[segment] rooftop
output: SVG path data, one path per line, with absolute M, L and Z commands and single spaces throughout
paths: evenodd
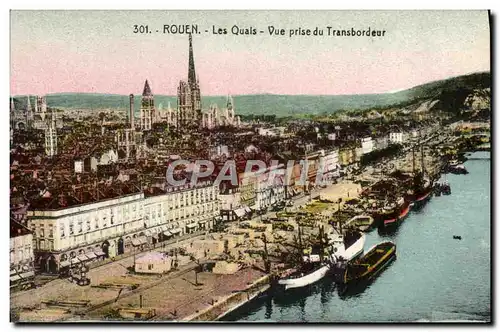
M 10 219 L 10 238 L 31 234 L 31 231 L 27 228 L 21 224 L 12 219 Z

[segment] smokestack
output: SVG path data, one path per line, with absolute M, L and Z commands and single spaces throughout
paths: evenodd
M 131 93 L 129 97 L 130 99 L 130 103 L 129 116 L 129 120 L 131 129 L 133 129 L 135 128 L 134 119 L 135 115 L 134 114 L 134 95 L 132 94 Z

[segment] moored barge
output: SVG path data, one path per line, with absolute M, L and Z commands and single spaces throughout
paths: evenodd
M 365 282 L 371 280 L 392 261 L 396 258 L 396 245 L 392 242 L 389 241 L 380 243 L 374 246 L 363 256 L 347 265 L 345 270 L 343 284 L 357 284 L 361 282 Z

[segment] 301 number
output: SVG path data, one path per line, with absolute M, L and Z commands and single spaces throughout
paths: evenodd
M 134 29 L 133 32 L 136 33 L 149 33 L 149 30 L 148 25 L 134 25 Z

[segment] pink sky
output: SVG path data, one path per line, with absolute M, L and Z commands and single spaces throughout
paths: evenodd
M 414 26 L 400 27 L 383 40 L 369 39 L 318 39 L 314 40 L 247 36 L 193 36 L 196 68 L 203 95 L 249 94 L 257 93 L 292 94 L 351 94 L 378 93 L 407 88 L 430 81 L 473 72 L 490 70 L 487 16 L 472 13 L 471 17 L 454 17 L 441 29 L 425 25 L 430 31 L 408 34 Z M 144 79 L 149 79 L 154 94 L 175 95 L 178 81 L 187 78 L 187 36 L 135 36 L 124 30 L 130 27 L 113 30 L 113 25 L 108 26 L 109 32 L 101 34 L 79 23 L 70 24 L 62 16 L 59 21 L 34 12 L 17 13 L 12 15 L 11 52 L 11 95 L 44 94 L 63 92 L 87 92 L 120 94 L 141 93 Z M 465 22 L 469 22 L 468 35 L 455 28 Z M 476 25 L 469 23 L 473 19 L 477 21 Z

